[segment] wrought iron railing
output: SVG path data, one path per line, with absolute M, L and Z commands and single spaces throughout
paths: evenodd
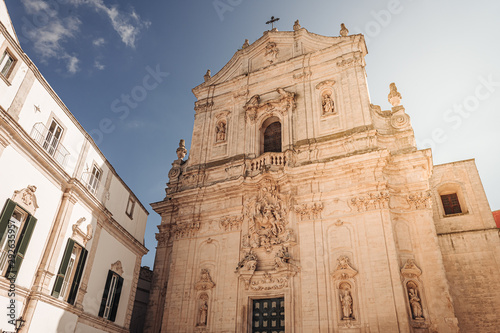
M 100 180 L 94 173 L 90 172 L 83 172 L 82 175 L 81 179 L 84 184 L 91 193 L 95 195 L 97 192 L 99 188 L 100 184 Z
M 68 151 L 58 140 L 54 140 L 53 133 L 48 130 L 41 122 L 34 124 L 31 134 L 31 137 L 51 156 L 63 167 L 65 167 L 66 162 L 69 155 L 70 155 Z

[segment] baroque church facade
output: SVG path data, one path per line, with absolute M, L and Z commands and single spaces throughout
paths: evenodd
M 188 160 L 184 139 L 180 143 L 169 176 L 165 199 L 151 205 L 161 217 L 146 332 L 384 332 L 496 332 L 500 319 L 496 312 L 500 304 L 499 292 L 494 288 L 499 282 L 500 240 L 486 196 L 473 160 L 433 166 L 431 149 L 418 150 L 410 120 L 395 84 L 390 85 L 388 99 L 393 108 L 386 110 L 370 103 L 365 68 L 366 45 L 362 35 L 350 35 L 343 24 L 338 37 L 326 37 L 308 32 L 296 21 L 292 31 L 267 31 L 255 43 L 246 43 L 216 75 L 207 72 L 204 82 L 193 89 L 196 98 L 194 127 Z

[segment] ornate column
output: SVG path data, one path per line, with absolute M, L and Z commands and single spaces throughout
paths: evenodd
M 141 263 L 142 257 L 139 255 L 137 255 L 135 264 L 134 268 L 133 279 L 131 289 L 131 291 L 128 303 L 124 326 L 127 330 L 130 326 L 130 323 L 132 315 L 135 299 L 140 272 L 141 267 Z
M 83 310 L 83 301 L 85 296 L 87 292 L 88 281 L 90 277 L 92 271 L 93 263 L 96 254 L 102 228 L 102 221 L 97 218 L 96 228 L 93 237 L 92 245 L 90 249 L 89 254 L 87 258 L 87 262 L 85 266 L 84 274 L 81 281 L 77 298 L 75 304 L 78 309 Z
M 12 140 L 11 136 L 7 133 L 3 131 L 0 131 L 0 156 L 1 158 L 2 154 L 6 147 L 10 145 Z
M 26 321 L 24 326 L 20 331 L 21 333 L 28 332 L 30 327 L 31 321 L 37 305 L 41 293 L 50 294 L 48 287 L 52 278 L 55 274 L 55 262 L 62 245 L 63 238 L 65 234 L 63 231 L 67 230 L 67 226 L 74 206 L 77 200 L 72 190 L 68 188 L 63 195 L 60 206 L 50 232 L 47 244 L 41 260 L 33 286 L 25 306 L 22 316 Z
M 167 285 L 169 275 L 171 248 L 168 244 L 170 237 L 170 228 L 165 225 L 161 225 L 157 227 L 159 228 L 160 232 L 155 235 L 158 242 L 156 249 L 156 253 L 153 274 L 153 278 L 147 313 L 144 330 L 145 333 L 158 333 L 161 326 L 163 316 L 165 301 Z

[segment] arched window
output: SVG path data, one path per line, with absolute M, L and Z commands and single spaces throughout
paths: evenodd
M 281 124 L 279 121 L 275 121 L 266 126 L 263 135 L 263 153 L 270 152 L 282 152 L 281 137 Z

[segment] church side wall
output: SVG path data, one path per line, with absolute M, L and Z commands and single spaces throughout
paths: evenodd
M 500 283 L 500 239 L 477 169 L 473 160 L 468 160 L 436 166 L 432 178 L 434 209 L 434 216 L 447 277 L 449 281 L 459 326 L 463 332 L 497 332 L 500 325 L 500 321 L 497 310 L 500 306 L 500 292 L 497 287 Z M 440 196 L 444 193 L 456 193 L 463 213 L 449 215 L 445 214 Z

